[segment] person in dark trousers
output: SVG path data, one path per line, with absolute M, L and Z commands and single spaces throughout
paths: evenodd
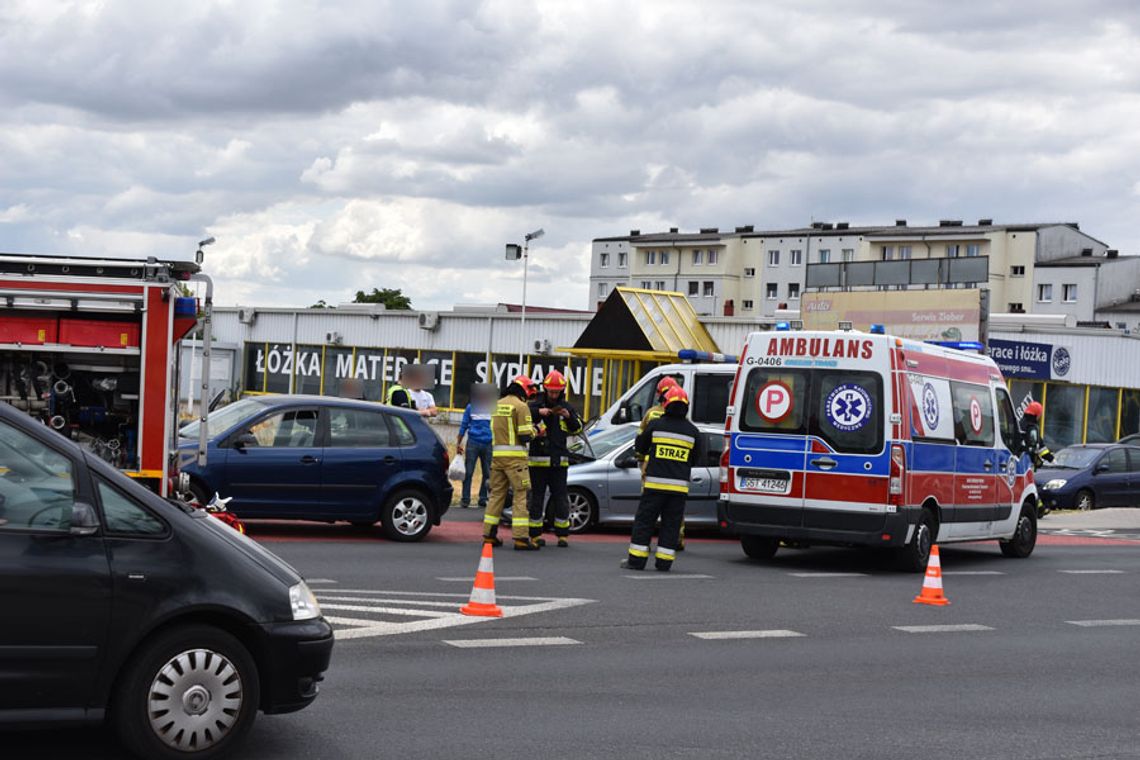
M 664 414 L 664 396 L 671 387 L 681 387 L 677 377 L 666 375 L 658 383 L 656 387 L 656 404 L 645 412 L 639 426 L 639 432 L 643 432 L 649 423 L 658 418 Z M 685 525 L 682 519 L 678 542 L 676 548 L 679 552 L 685 550 Z M 644 488 L 647 457 L 641 456 L 639 462 L 643 490 Z
M 1023 412 L 1019 423 L 1026 451 L 1030 455 L 1032 468 L 1036 470 L 1046 462 L 1054 461 L 1054 456 L 1045 444 L 1040 432 L 1039 421 L 1043 411 L 1043 407 L 1039 402 L 1031 401 Z M 1037 505 L 1037 514 L 1039 518 L 1045 516 L 1050 511 L 1045 506 L 1043 501 L 1038 496 Z
M 544 524 L 544 507 L 548 490 L 550 495 L 549 507 L 553 515 L 553 522 L 558 547 L 567 548 L 570 527 L 567 485 L 567 469 L 569 465 L 568 438 L 581 432 L 584 426 L 578 412 L 566 400 L 566 379 L 560 371 L 552 370 L 542 382 L 543 392 L 529 405 L 536 434 L 529 447 L 529 463 L 531 486 L 530 521 L 529 528 L 531 538 L 542 545 L 546 542 L 541 537 Z
M 462 485 L 460 507 L 467 508 L 471 506 L 471 487 L 476 463 L 480 464 L 482 477 L 478 497 L 478 508 L 485 508 L 488 500 L 492 451 L 491 419 L 494 408 L 494 385 L 480 383 L 472 386 L 471 401 L 466 407 L 460 424 L 456 454 L 465 457 L 465 473 Z M 463 440 L 465 435 L 467 440 L 465 445 Z
M 692 467 L 703 457 L 701 436 L 698 429 L 686 418 L 689 402 L 687 394 L 680 386 L 667 389 L 664 401 L 665 413 L 647 425 L 635 440 L 635 451 L 647 457 L 645 483 L 636 515 L 627 557 L 621 564 L 625 569 L 644 570 L 648 561 L 652 536 L 658 519 L 662 522 L 654 558 L 657 571 L 669 571 L 674 561 L 688 492 Z

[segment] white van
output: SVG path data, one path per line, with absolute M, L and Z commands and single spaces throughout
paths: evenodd
M 999 369 L 988 356 L 874 333 L 780 331 L 751 333 L 741 358 L 726 428 L 728 439 L 721 461 L 720 526 L 740 535 L 744 552 L 752 558 L 772 558 L 781 542 L 896 547 L 906 568 L 923 570 L 932 544 L 998 538 L 1005 556 L 1027 557 L 1036 545 L 1036 488 L 1012 404 Z
M 590 427 L 588 434 L 592 435 L 615 426 L 640 422 L 646 412 L 656 404 L 656 386 L 664 376 L 671 376 L 678 381 L 690 396 L 689 417 L 696 424 L 724 425 L 732 383 L 738 366 L 734 363 L 699 363 L 662 365 L 652 370 L 605 411 L 600 416 Z

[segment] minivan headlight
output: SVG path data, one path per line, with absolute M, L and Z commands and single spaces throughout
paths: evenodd
M 1064 487 L 1068 483 L 1067 479 L 1052 479 L 1045 483 L 1044 488 L 1046 490 L 1056 490 Z
M 318 618 L 321 614 L 319 603 L 305 582 L 301 582 L 289 588 L 289 597 L 294 621 L 300 621 Z

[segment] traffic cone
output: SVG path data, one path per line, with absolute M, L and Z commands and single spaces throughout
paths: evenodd
M 481 557 L 470 598 L 469 603 L 459 608 L 462 614 L 472 616 L 503 617 L 503 611 L 496 603 L 495 597 L 492 547 L 491 543 L 484 543 Z
M 927 568 L 920 594 L 912 602 L 937 606 L 945 606 L 951 603 L 943 594 L 942 575 L 939 551 L 937 545 L 932 545 Z

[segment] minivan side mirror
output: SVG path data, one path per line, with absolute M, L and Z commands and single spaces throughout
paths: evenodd
M 1110 469 L 1109 465 L 1103 463 L 1097 465 L 1094 470 L 1094 474 L 1098 474 L 1108 472 Z
M 94 535 L 99 529 L 98 517 L 93 506 L 83 502 L 75 502 L 72 507 L 69 533 L 73 536 L 87 536 Z
M 249 432 L 245 432 L 236 437 L 232 443 L 232 447 L 237 450 L 241 450 L 247 447 L 256 447 L 259 445 L 256 436 Z

